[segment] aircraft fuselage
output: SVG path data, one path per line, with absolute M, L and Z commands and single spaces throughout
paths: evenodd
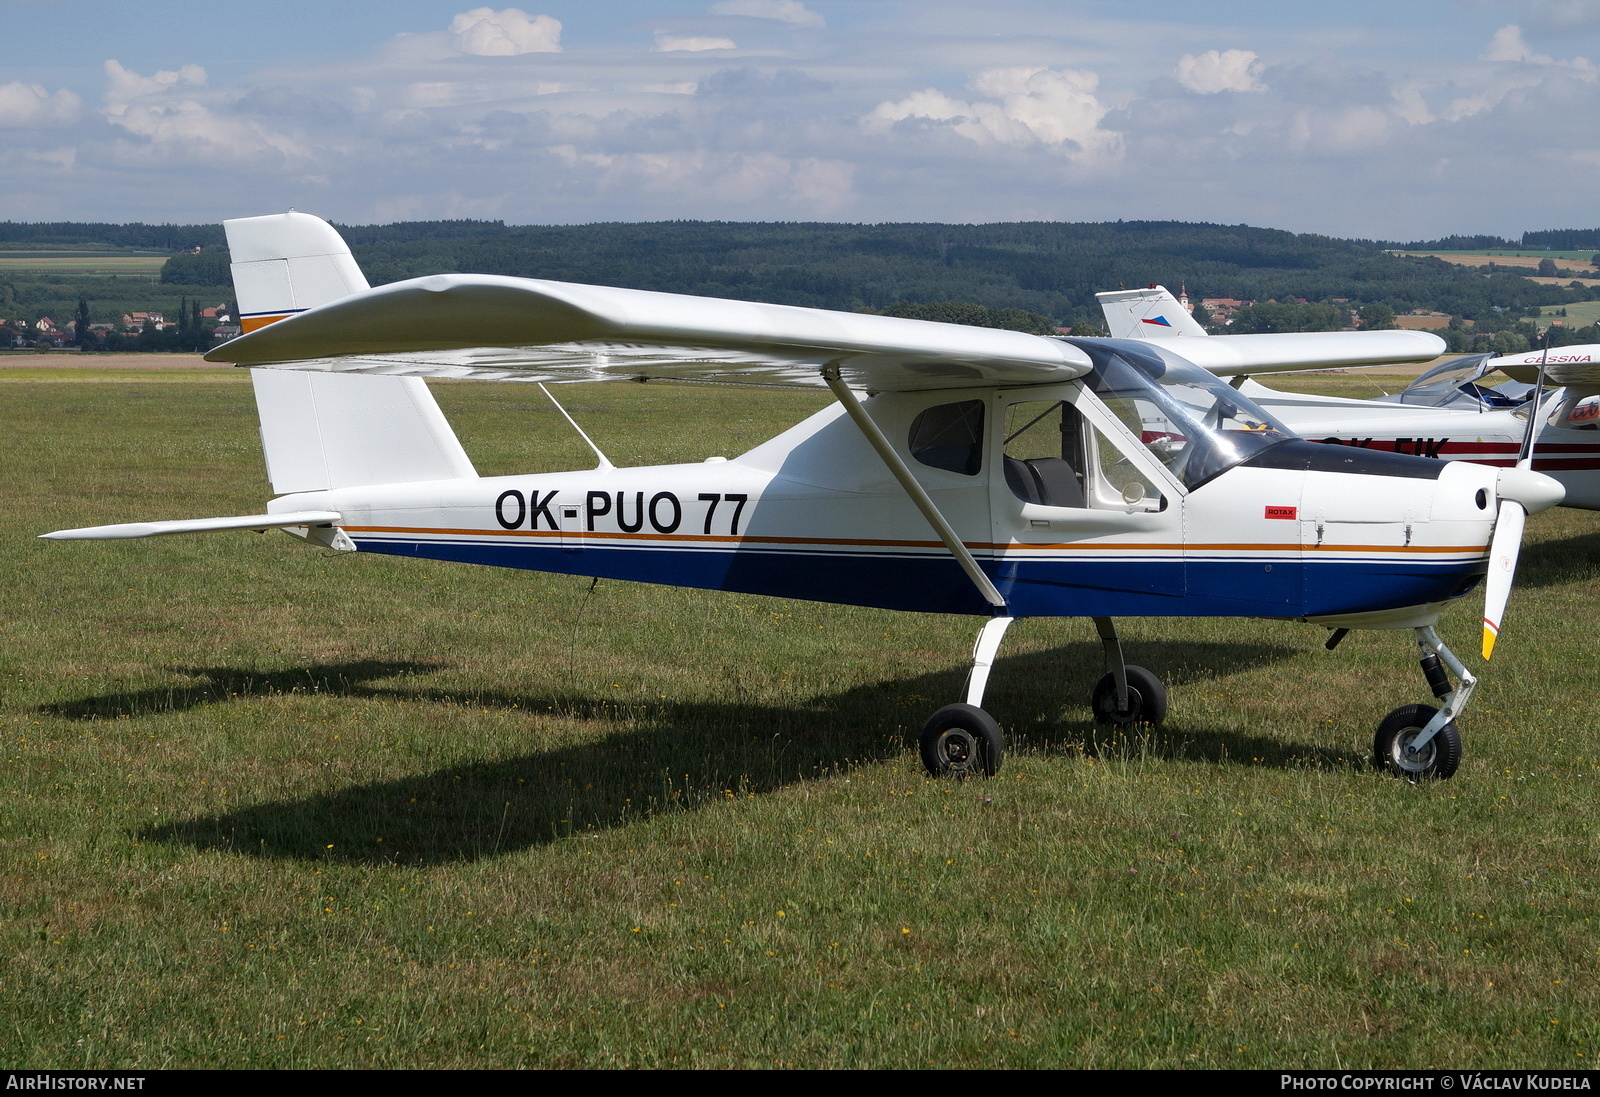
M 1116 423 L 1078 383 L 983 391 L 881 394 L 865 405 L 1001 593 L 1012 616 L 1248 616 L 1331 619 L 1370 614 L 1436 618 L 1439 604 L 1465 593 L 1481 575 L 1493 523 L 1494 469 L 1286 442 L 1189 490 Z M 361 551 L 920 611 L 988 614 L 990 608 L 837 404 L 738 458 L 697 463 L 373 486 L 281 496 L 270 510 L 338 510 L 343 531 Z M 920 464 L 909 441 L 920 415 L 955 400 L 964 408 L 980 401 L 991 425 L 1056 399 L 1073 403 L 1118 446 L 1082 477 L 1137 474 L 1146 494 L 1134 501 L 1093 491 L 1067 506 L 1024 499 L 1006 482 L 1007 440 L 997 426 L 985 431 L 969 470 Z

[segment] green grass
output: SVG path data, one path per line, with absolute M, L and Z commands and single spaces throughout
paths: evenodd
M 1161 733 L 1126 738 L 1093 729 L 1085 697 L 1102 670 L 1092 628 L 1080 621 L 1025 621 L 1012 630 L 987 698 L 1013 743 L 1000 779 L 959 784 L 924 779 L 913 739 L 928 711 L 956 697 L 976 622 L 417 561 L 321 553 L 271 533 L 63 545 L 32 536 L 65 525 L 257 511 L 265 495 L 249 390 L 230 380 L 5 384 L 6 556 L 0 594 L 0 1038 L 8 1063 L 33 1067 L 921 1067 L 1587 1066 L 1600 1051 L 1596 873 L 1592 604 L 1600 547 L 1595 515 L 1561 510 L 1535 518 L 1506 631 L 1463 728 L 1467 757 L 1455 780 L 1417 788 L 1370 772 L 1370 731 L 1389 708 L 1427 697 L 1405 633 L 1358 633 L 1328 654 L 1319 628 L 1261 621 L 1125 621 L 1128 655 L 1169 682 L 1173 712 Z M 821 404 L 812 394 L 616 384 L 559 390 L 584 425 L 619 464 L 736 453 Z M 590 464 L 537 389 L 451 383 L 435 390 L 485 473 Z M 1477 647 L 1476 597 L 1449 613 L 1442 631 L 1464 653 Z
M 1559 319 L 1566 328 L 1578 328 L 1600 322 L 1600 301 L 1575 302 L 1564 306 L 1545 306 L 1541 309 L 1540 326 L 1547 326 L 1551 319 Z M 1566 313 L 1564 317 L 1556 314 L 1564 309 Z

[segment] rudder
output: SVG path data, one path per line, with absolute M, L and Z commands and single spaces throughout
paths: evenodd
M 376 484 L 476 478 L 476 472 L 423 380 L 415 377 L 365 376 L 253 368 L 252 375 L 269 478 L 276 493 L 292 493 Z M 232 256 L 232 274 L 244 332 L 370 288 L 344 240 L 330 224 L 312 215 L 290 212 L 223 222 Z

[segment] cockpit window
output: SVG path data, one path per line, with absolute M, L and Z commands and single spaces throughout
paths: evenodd
M 913 457 L 922 464 L 967 475 L 976 475 L 981 471 L 984 421 L 984 403 L 981 399 L 934 406 L 923 411 L 914 419 L 909 436 L 909 448 Z
M 1085 380 L 1091 390 L 1180 482 L 1191 490 L 1267 448 L 1297 436 L 1255 404 L 1208 372 L 1181 359 L 1174 352 L 1124 340 L 1071 340 L 1091 357 L 1095 368 Z
M 1512 382 L 1491 389 L 1483 380 L 1498 370 L 1498 366 L 1489 364 L 1493 355 L 1481 354 L 1452 360 L 1423 373 L 1404 390 L 1399 399 L 1401 403 L 1430 407 L 1444 407 L 1463 403 L 1476 409 L 1514 407 L 1520 404 L 1533 387 Z

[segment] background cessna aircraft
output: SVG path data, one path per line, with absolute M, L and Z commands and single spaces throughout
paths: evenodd
M 1540 363 L 1545 365 L 1545 386 L 1538 396 L 1533 468 L 1560 481 L 1566 489 L 1565 506 L 1600 510 L 1600 345 L 1576 345 L 1504 356 L 1472 355 L 1448 361 L 1422 374 L 1400 394 L 1368 400 L 1282 392 L 1252 381 L 1249 375 L 1265 372 L 1231 359 L 1223 348 L 1212 351 L 1210 343 L 1239 337 L 1210 337 L 1203 350 L 1199 344 L 1208 334 L 1163 286 L 1097 294 L 1112 337 L 1181 342 L 1177 352 L 1231 381 L 1234 387 L 1305 437 L 1365 448 L 1507 468 L 1515 466 L 1528 431 L 1528 420 Z M 1490 376 L 1498 371 L 1510 379 L 1492 388 Z
M 1442 706 L 1407 704 L 1389 713 L 1374 735 L 1374 762 L 1404 778 L 1450 777 L 1461 756 L 1456 722 L 1477 682 L 1433 630 L 1442 610 L 1485 575 L 1486 655 L 1509 593 L 1525 515 L 1560 501 L 1561 486 L 1529 469 L 1496 469 L 1307 443 L 1215 377 L 1155 341 L 1059 338 L 904 319 L 501 276 L 445 274 L 370 288 L 336 230 L 318 218 L 295 212 L 226 222 L 244 334 L 206 357 L 251 366 L 273 499 L 264 514 L 93 527 L 45 535 L 63 541 L 276 527 L 328 548 L 981 617 L 964 699 L 933 712 L 920 735 L 921 756 L 930 774 L 994 774 L 1004 745 L 997 722 L 979 706 L 1003 635 L 1017 617 L 1076 616 L 1094 619 L 1109 669 L 1089 700 L 1100 721 L 1160 723 L 1167 697 L 1157 676 L 1124 662 L 1113 616 L 1245 616 L 1304 620 L 1342 633 L 1353 628 L 1412 629 L 1427 684 Z M 838 402 L 741 456 L 689 464 L 616 469 L 597 448 L 595 469 L 480 478 L 423 381 L 426 376 L 541 382 L 659 380 L 827 386 Z M 1191 341 L 1207 366 L 1223 358 L 1248 371 L 1431 360 L 1443 343 L 1425 332 L 1245 335 Z

